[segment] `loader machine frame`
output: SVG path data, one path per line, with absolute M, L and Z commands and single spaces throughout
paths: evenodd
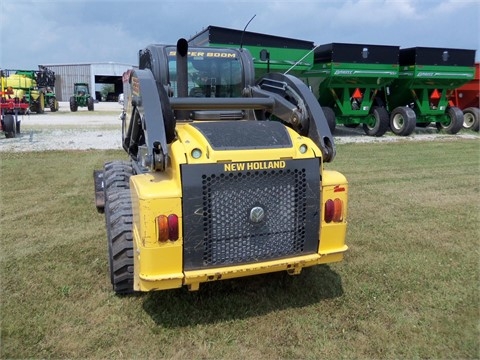
M 324 169 L 324 163 L 332 161 L 335 155 L 334 141 L 318 101 L 304 83 L 291 75 L 267 74 L 255 83 L 252 57 L 246 49 L 202 48 L 189 48 L 186 39 L 180 39 L 176 46 L 152 45 L 139 52 L 139 69 L 129 70 L 124 92 L 126 101 L 123 116 L 122 142 L 130 160 L 106 162 L 103 170 L 94 171 L 97 210 L 105 213 L 110 277 L 115 292 L 119 294 L 186 287 L 190 290 L 198 290 L 201 283 L 278 271 L 299 274 L 303 268 L 319 264 L 341 261 L 347 248 L 345 244 L 348 184 L 344 176 L 338 172 Z

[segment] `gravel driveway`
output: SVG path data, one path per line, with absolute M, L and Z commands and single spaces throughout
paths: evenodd
M 6 139 L 2 133 L 0 137 L 0 152 L 37 151 L 71 149 L 75 150 L 98 149 L 121 149 L 121 122 L 118 117 L 121 111 L 121 105 L 114 102 L 95 103 L 95 112 L 90 112 L 86 108 L 79 108 L 76 113 L 71 113 L 67 102 L 61 102 L 59 111 L 51 114 L 48 108 L 44 114 L 34 114 L 21 116 L 21 133 L 16 138 Z M 439 134 L 434 126 L 426 128 L 417 128 L 412 135 L 405 137 L 396 136 L 390 132 L 379 138 L 366 136 L 361 126 L 356 129 L 346 128 L 342 126 L 338 126 L 334 135 L 336 144 L 370 142 L 426 141 L 433 141 L 441 139 L 455 140 L 464 139 L 480 139 L 478 133 L 463 131 L 457 135 Z
M 113 102 L 95 104 L 95 111 L 89 112 L 86 107 L 80 108 L 74 114 L 70 111 L 68 102 L 60 102 L 58 112 L 51 113 L 49 109 L 45 110 L 44 114 L 33 114 L 21 116 L 21 133 L 14 138 L 0 137 L 0 152 L 13 151 L 37 151 L 71 149 L 83 150 L 90 149 L 121 149 L 121 122 L 119 118 L 122 108 L 120 104 Z

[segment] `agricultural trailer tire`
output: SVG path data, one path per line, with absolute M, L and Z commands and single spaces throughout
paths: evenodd
M 466 129 L 475 131 L 479 132 L 480 118 L 480 109 L 475 107 L 470 107 L 463 110 L 463 127 Z
M 374 106 L 372 112 L 370 115 L 375 121 L 374 125 L 372 127 L 366 123 L 363 124 L 363 128 L 366 134 L 370 136 L 380 137 L 384 135 L 389 128 L 389 116 L 387 110 L 383 107 Z
M 450 120 L 448 124 L 444 124 L 440 122 L 436 122 L 437 129 L 446 131 L 449 134 L 455 134 L 459 132 L 463 127 L 464 119 L 463 112 L 457 107 L 448 107 L 446 114 Z
M 397 135 L 402 136 L 407 136 L 411 134 L 414 130 L 416 126 L 416 114 L 411 108 L 404 106 L 400 107 L 397 107 L 391 112 L 390 117 L 390 127 L 392 132 Z

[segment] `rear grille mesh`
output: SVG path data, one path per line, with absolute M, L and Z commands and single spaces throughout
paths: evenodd
M 305 159 L 256 162 L 201 164 L 185 164 L 181 166 L 182 178 L 183 267 L 185 271 L 207 268 L 216 268 L 289 258 L 316 253 L 319 245 L 320 203 L 320 163 L 317 158 Z
M 203 213 L 203 266 L 222 266 L 278 258 L 293 254 L 301 254 L 304 250 L 306 213 L 307 183 L 304 169 L 284 169 L 276 170 L 202 175 Z M 261 208 L 264 212 L 264 218 L 259 222 L 252 221 L 251 212 L 253 208 Z

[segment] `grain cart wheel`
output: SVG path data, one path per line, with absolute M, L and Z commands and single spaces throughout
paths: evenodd
M 462 129 L 464 121 L 463 112 L 459 108 L 455 107 L 448 107 L 446 114 L 450 121 L 446 123 L 437 122 L 436 125 L 438 130 L 445 130 L 449 134 L 456 134 Z
M 326 119 L 331 132 L 333 134 L 335 130 L 336 126 L 336 117 L 333 109 L 329 107 L 322 107 L 323 112 Z
M 106 164 L 104 172 L 105 192 L 105 216 L 107 232 L 108 256 L 110 278 L 114 291 L 118 294 L 127 294 L 133 292 L 133 252 L 132 229 L 132 209 L 129 185 L 129 179 L 132 173 L 132 168 L 128 163 L 122 162 L 112 162 Z
M 8 114 L 4 116 L 3 121 L 3 129 L 6 138 L 14 138 L 16 134 L 16 127 L 14 115 Z
M 72 112 L 76 112 L 78 108 L 78 105 L 76 100 L 74 96 L 70 97 L 70 102 L 69 100 L 70 105 L 70 109 Z
M 480 114 L 480 108 L 470 107 L 463 110 L 463 128 L 479 132 Z
M 368 123 L 363 123 L 363 128 L 366 134 L 370 136 L 374 136 L 378 137 L 383 136 L 389 127 L 389 116 L 387 111 L 384 107 L 380 107 L 376 106 L 375 108 L 374 106 L 370 117 L 374 119 L 374 123 L 371 127 Z
M 416 125 L 416 116 L 415 112 L 411 109 L 407 107 L 397 107 L 391 112 L 390 119 L 390 127 L 393 133 L 397 135 L 403 136 L 407 136 L 411 134 L 414 130 Z
M 94 109 L 94 102 L 93 97 L 89 97 L 87 101 L 87 107 L 88 111 L 93 111 Z

